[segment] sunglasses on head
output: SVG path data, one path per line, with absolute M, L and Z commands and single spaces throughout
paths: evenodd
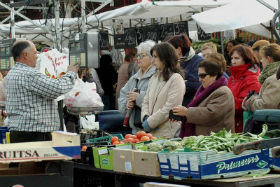
M 203 79 L 209 74 L 205 73 L 199 73 L 198 76 L 199 78 Z

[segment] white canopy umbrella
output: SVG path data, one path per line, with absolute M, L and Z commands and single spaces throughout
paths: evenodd
M 229 30 L 240 29 L 270 38 L 271 38 L 271 31 L 267 29 L 270 25 L 269 23 L 272 19 L 274 15 L 274 12 L 256 0 L 235 0 L 228 4 L 220 7 L 216 8 L 200 13 L 193 15 L 192 17 L 198 24 L 206 33 L 219 32 Z M 263 0 L 268 4 L 277 9 L 278 7 L 278 0 Z
M 227 4 L 233 0 L 182 0 L 180 1 L 158 1 L 152 2 L 146 1 L 109 11 L 87 17 L 87 23 L 92 25 L 97 23 L 102 22 L 106 25 L 112 25 L 112 19 L 123 20 L 127 22 L 132 19 L 166 18 L 167 16 L 168 18 L 185 14 L 189 13 L 189 18 L 193 14 L 201 11 L 201 9 L 205 9 L 214 8 L 223 5 Z M 48 33 L 47 27 L 50 31 L 54 32 L 54 26 L 55 20 L 53 19 L 46 20 L 33 20 L 33 23 L 26 21 L 17 22 L 15 25 L 16 34 L 37 34 Z M 68 18 L 62 19 L 61 17 L 60 22 L 60 27 L 63 24 L 64 29 L 70 29 L 68 28 L 76 29 L 75 26 L 77 27 L 81 18 Z M 0 27 L 0 32 L 5 33 L 10 33 L 10 24 L 2 24 Z

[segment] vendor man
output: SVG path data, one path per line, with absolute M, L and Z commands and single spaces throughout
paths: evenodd
M 37 51 L 33 42 L 27 40 L 16 42 L 13 46 L 11 52 L 16 63 L 9 72 L 6 78 L 6 110 L 8 117 L 8 126 L 10 130 L 10 135 L 11 143 L 35 141 L 46 141 L 51 140 L 51 132 L 54 131 L 59 130 L 60 126 L 58 111 L 58 108 L 54 101 L 57 97 L 70 91 L 74 85 L 74 81 L 76 78 L 78 69 L 79 69 L 77 64 L 69 66 L 65 75 L 60 79 L 52 79 L 47 76 L 42 74 L 35 69 L 37 55 Z

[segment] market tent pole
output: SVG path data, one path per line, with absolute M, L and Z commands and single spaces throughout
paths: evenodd
M 14 12 L 15 10 L 13 6 L 10 13 L 11 21 L 10 20 L 11 24 L 10 36 L 9 37 L 11 38 L 15 38 L 15 18 L 14 20 L 15 16 L 14 18 Z M 14 3 L 14 0 L 11 0 L 10 2 L 11 4 Z

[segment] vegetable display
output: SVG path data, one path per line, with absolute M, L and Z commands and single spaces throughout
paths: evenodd
M 211 136 L 195 136 L 187 137 L 182 140 L 182 144 L 185 148 L 189 148 L 192 151 L 203 151 L 212 150 L 218 152 L 231 152 L 234 145 L 239 144 L 251 142 L 263 139 L 268 129 L 267 125 L 263 125 L 263 127 L 262 131 L 259 135 L 255 135 L 250 133 L 243 134 L 237 133 L 231 133 L 231 131 L 228 132 L 224 129 L 216 133 L 211 132 Z

